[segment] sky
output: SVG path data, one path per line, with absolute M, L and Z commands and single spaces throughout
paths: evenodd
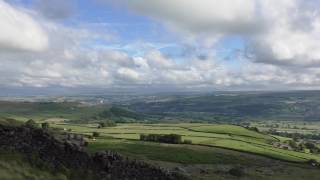
M 320 0 L 314 0 L 159 0 L 54 0 L 0 0 L 0 89 L 29 89 L 71 89 L 75 91 L 83 89 L 123 89 L 127 91 L 143 89 L 152 91 L 161 89 L 166 91 L 183 90 L 187 91 L 196 90 L 214 91 L 219 90 L 279 90 L 320 89 Z

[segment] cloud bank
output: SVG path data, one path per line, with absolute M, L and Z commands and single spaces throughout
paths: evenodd
M 184 32 L 190 33 L 189 37 L 200 37 L 205 42 L 211 39 L 218 39 L 225 36 L 234 35 L 244 36 L 248 41 L 250 49 L 255 61 L 274 64 L 300 65 L 311 66 L 320 64 L 320 14 L 319 10 L 320 2 L 313 0 L 309 1 L 297 0 L 226 0 L 222 1 L 218 0 L 155 0 L 151 1 L 147 0 L 122 0 L 121 2 L 131 9 L 138 13 L 149 16 L 166 24 L 169 28 Z
M 301 0 L 227 0 L 223 1 L 213 0 L 126 0 L 116 1 L 118 5 L 125 6 L 136 13 L 150 18 L 161 23 L 179 37 L 179 42 L 174 43 L 185 47 L 186 55 L 177 58 L 164 53 L 162 49 L 145 40 L 139 40 L 139 43 L 133 42 L 126 42 L 125 46 L 132 48 L 136 43 L 141 47 L 149 47 L 136 55 L 119 48 L 107 48 L 115 43 L 110 38 L 109 29 L 101 32 L 81 24 L 77 26 L 69 26 L 59 21 L 70 17 L 69 4 L 58 3 L 59 8 L 46 14 L 51 2 L 43 1 L 32 10 L 23 9 L 0 0 L 0 86 L 39 87 L 118 87 L 161 86 L 170 89 L 170 87 L 194 88 L 227 89 L 231 90 L 246 89 L 314 89 L 320 88 L 320 23 L 319 2 L 315 0 L 305 2 Z M 229 61 L 223 60 L 218 55 L 216 47 L 222 39 L 231 36 L 239 36 L 245 40 L 246 49 L 241 49 L 238 55 Z

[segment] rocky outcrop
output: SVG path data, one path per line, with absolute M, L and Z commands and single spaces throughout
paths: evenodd
M 35 155 L 39 157 L 43 162 L 50 163 L 55 169 L 64 168 L 80 170 L 83 172 L 87 171 L 94 172 L 100 179 L 111 180 L 123 179 L 130 180 L 159 180 L 184 179 L 176 175 L 172 174 L 164 170 L 139 161 L 132 161 L 116 153 L 110 151 L 100 152 L 93 155 L 90 155 L 77 145 L 66 142 L 62 142 L 56 139 L 46 131 L 36 128 L 23 126 L 15 127 L 0 125 L 0 147 L 12 149 L 31 157 Z

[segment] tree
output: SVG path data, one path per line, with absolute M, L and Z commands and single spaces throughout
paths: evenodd
M 49 123 L 46 122 L 41 124 L 41 128 L 45 130 L 49 129 Z
M 144 134 L 140 134 L 140 140 L 143 141 L 161 142 L 163 143 L 180 144 L 182 143 L 182 140 L 181 135 L 173 134 L 147 134 L 149 135 Z
M 245 175 L 245 173 L 244 168 L 240 167 L 234 167 L 230 169 L 229 172 L 230 174 L 237 177 L 241 177 Z
M 320 151 L 320 150 L 315 144 L 310 142 L 306 142 L 305 145 L 305 147 L 309 149 L 311 153 L 319 153 Z
M 88 141 L 84 141 L 84 142 L 83 146 L 87 147 L 89 144 L 89 142 Z
M 38 127 L 38 125 L 34 120 L 30 119 L 24 124 L 28 127 L 34 127 L 32 128 Z
M 291 139 L 288 143 L 291 148 L 295 150 L 299 147 L 298 146 L 296 142 L 292 140 Z
M 183 142 L 185 144 L 192 144 L 192 141 L 190 140 L 185 139 Z
M 304 152 L 306 147 L 305 146 L 303 143 L 300 143 L 298 146 L 298 150 L 302 152 Z
M 316 145 L 310 142 L 306 142 L 305 145 L 306 148 L 311 149 L 316 148 Z
M 99 123 L 98 128 L 111 127 L 115 127 L 117 125 L 114 121 L 108 120 L 109 121 L 101 122 Z
M 98 124 L 98 128 L 102 128 L 106 127 L 105 123 L 101 122 Z
M 100 133 L 98 132 L 93 132 L 92 135 L 94 137 L 99 137 L 100 135 Z
M 259 129 L 256 127 L 249 127 L 248 129 L 252 131 L 259 132 Z

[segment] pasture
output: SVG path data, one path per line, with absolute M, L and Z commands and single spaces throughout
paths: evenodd
M 313 154 L 281 149 L 273 147 L 272 142 L 282 141 L 282 138 L 249 130 L 239 126 L 231 125 L 209 124 L 193 124 L 189 123 L 171 124 L 118 124 L 118 126 L 114 127 L 97 128 L 97 124 L 75 124 L 59 123 L 51 125 L 54 127 L 69 129 L 76 133 L 90 135 L 94 132 L 99 132 L 100 136 L 96 141 L 89 141 L 89 150 L 108 148 L 110 148 L 110 142 L 115 141 L 119 142 L 125 141 L 126 146 L 122 146 L 121 148 L 117 149 L 124 153 L 128 152 L 129 154 L 132 149 L 138 149 L 131 147 L 138 143 L 151 144 L 148 142 L 139 142 L 139 138 L 140 134 L 178 134 L 182 136 L 183 140 L 191 140 L 192 144 L 191 147 L 197 147 L 220 148 L 227 149 L 259 155 L 291 162 L 305 162 L 311 159 L 315 159 L 320 161 L 320 156 Z M 174 157 L 172 161 L 175 162 Z M 143 151 L 141 154 L 145 154 Z

